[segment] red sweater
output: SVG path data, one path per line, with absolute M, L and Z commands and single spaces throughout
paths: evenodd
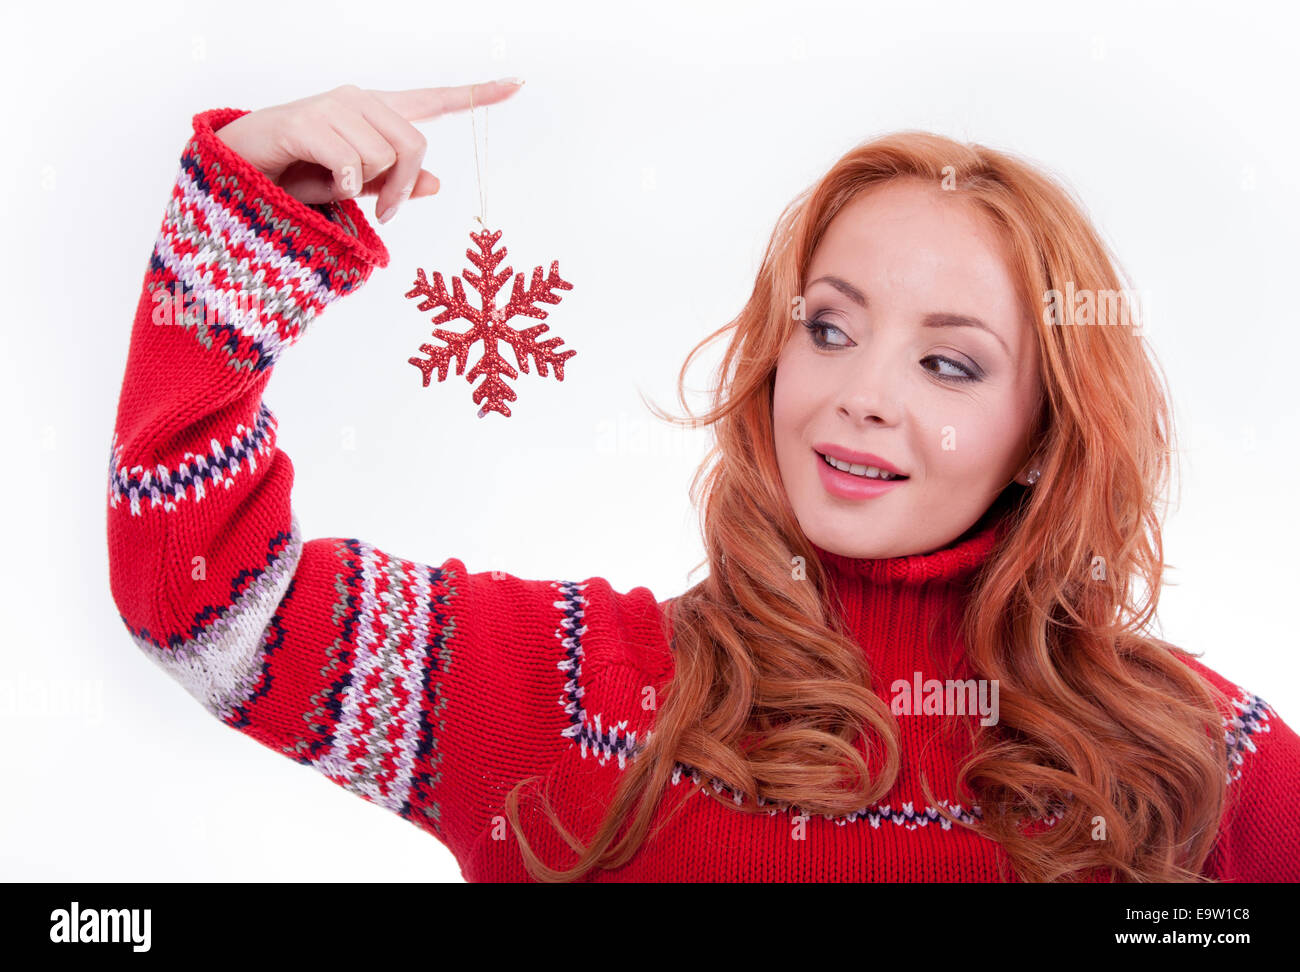
M 311 207 L 291 198 L 222 143 L 213 132 L 245 112 L 225 108 L 197 114 L 143 282 L 111 445 L 107 525 L 112 595 L 133 640 L 221 721 L 429 832 L 453 851 L 467 880 L 526 880 L 519 849 L 502 813 L 502 797 L 519 778 L 549 776 L 553 803 L 570 829 L 587 839 L 601 819 L 614 785 L 652 727 L 646 687 L 664 688 L 673 670 L 661 604 L 645 586 L 621 593 L 599 576 L 577 581 L 529 580 L 498 572 L 469 573 L 458 558 L 428 566 L 347 538 L 303 539 L 291 502 L 293 465 L 276 444 L 276 422 L 261 398 L 275 362 L 329 303 L 358 289 L 389 255 L 354 201 Z M 726 786 L 706 786 L 623 868 L 590 879 L 626 881 L 994 881 L 1010 860 L 998 844 L 940 818 L 921 793 L 918 771 L 963 820 L 980 811 L 949 800 L 969 742 L 966 732 L 932 735 L 938 719 L 901 713 L 902 771 L 887 799 L 842 818 L 795 818 L 787 809 L 744 815 L 730 807 Z M 845 600 L 847 620 L 869 659 L 875 690 L 889 702 L 895 680 L 970 678 L 956 635 L 941 656 L 926 655 L 921 636 L 940 608 L 958 608 L 1003 523 L 994 521 L 935 554 L 858 562 L 819 550 Z M 1233 754 L 1229 806 L 1207 874 L 1225 880 L 1300 879 L 1300 817 L 1293 811 L 1300 773 L 1300 739 L 1265 702 L 1196 662 L 1187 662 L 1226 695 L 1224 726 Z M 547 863 L 568 866 L 574 858 L 530 800 L 524 800 L 524 831 Z M 673 793 L 690 779 L 680 766 Z

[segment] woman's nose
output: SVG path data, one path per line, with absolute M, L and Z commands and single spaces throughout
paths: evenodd
M 903 412 L 900 396 L 902 385 L 902 366 L 897 356 L 875 349 L 869 350 L 864 348 L 854 366 L 846 370 L 843 382 L 838 391 L 838 405 L 853 421 L 871 421 L 888 425 L 898 422 Z

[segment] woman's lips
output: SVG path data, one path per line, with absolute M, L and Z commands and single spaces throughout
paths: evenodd
M 840 462 L 878 468 L 888 473 L 907 478 L 903 471 L 883 457 L 875 454 L 852 449 L 831 442 L 816 442 L 811 446 L 815 451 L 824 456 L 828 456 Z
M 832 467 L 821 454 L 813 450 L 814 460 L 817 464 L 820 477 L 826 491 L 837 497 L 856 500 L 877 497 L 907 482 L 907 479 L 883 480 L 854 475 Z

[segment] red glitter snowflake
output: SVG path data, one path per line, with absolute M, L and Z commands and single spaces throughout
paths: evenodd
M 442 309 L 431 320 L 436 325 L 459 318 L 474 325 L 463 333 L 436 328 L 432 335 L 445 342 L 445 346 L 420 345 L 427 358 L 413 357 L 408 360 L 423 372 L 423 385 L 427 388 L 436 367 L 440 383 L 446 379 L 452 358 L 456 361 L 456 375 L 463 374 L 471 345 L 481 340 L 484 351 L 465 378 L 472 385 L 480 376 L 484 379 L 473 392 L 473 402 L 483 403 L 478 414 L 481 419 L 490 409 L 509 417 L 511 412 L 505 401 L 518 398 L 506 380 L 517 378 L 519 373 L 499 352 L 498 341 L 510 344 L 521 372 L 529 373 L 529 357 L 535 362 L 538 374 L 545 377 L 549 366 L 554 369 L 556 380 L 563 381 L 563 363 L 577 352 L 573 350 L 557 351 L 564 339 L 555 336 L 540 342 L 536 338 L 549 327 L 541 323 L 518 331 L 506 323 L 515 316 L 545 320 L 547 312 L 537 307 L 537 303 L 557 304 L 563 298 L 553 290 L 570 290 L 573 286 L 558 275 L 558 261 L 552 261 L 548 277 L 542 279 L 543 267 L 534 267 L 530 284 L 525 290 L 523 273 L 516 274 L 511 295 L 505 307 L 496 307 L 496 296 L 513 272 L 510 266 L 495 272 L 508 249 L 493 250 L 502 233 L 485 231 L 469 233 L 479 252 L 467 248 L 466 257 L 480 271 L 463 270 L 463 276 L 481 297 L 481 308 L 468 304 L 460 277 L 453 277 L 451 293 L 446 290 L 441 272 L 434 272 L 431 285 L 422 269 L 418 269 L 414 288 L 404 296 L 423 298 L 418 310 Z

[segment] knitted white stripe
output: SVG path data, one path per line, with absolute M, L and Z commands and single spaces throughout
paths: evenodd
M 142 516 L 141 497 L 150 497 L 150 510 L 162 505 L 164 512 L 174 512 L 179 502 L 189 498 L 188 491 L 193 488 L 195 503 L 205 497 L 205 482 L 220 482 L 229 489 L 245 462 L 250 474 L 257 471 L 256 455 L 271 455 L 275 447 L 277 423 L 273 414 L 263 403 L 259 403 L 258 414 L 251 425 L 237 424 L 227 449 L 214 437 L 209 440 L 207 454 L 187 452 L 174 469 L 160 462 L 147 471 L 143 465 L 135 465 L 128 470 L 123 459 L 124 453 L 115 429 L 110 449 L 110 478 L 109 507 L 114 508 L 129 498 L 131 516 Z
M 136 644 L 211 713 L 224 720 L 231 717 L 237 707 L 248 701 L 260 680 L 265 656 L 265 641 L 268 627 L 291 581 L 302 551 L 302 543 L 298 520 L 293 516 L 290 541 L 258 578 L 236 597 L 229 607 L 196 638 L 184 642 L 173 649 L 159 647 L 150 640 L 132 635 Z
M 1268 703 L 1252 693 L 1243 689 L 1243 697 L 1232 700 L 1232 704 L 1242 715 L 1225 718 L 1225 736 L 1229 751 L 1230 765 L 1228 775 L 1229 783 L 1241 778 L 1245 752 L 1256 752 L 1257 748 L 1252 736 L 1257 734 L 1271 732 L 1270 717 L 1277 714 Z
M 176 180 L 182 198 L 170 198 L 155 246 L 164 265 L 203 308 L 216 308 L 216 318 L 266 348 L 272 361 L 299 336 L 300 330 L 326 306 L 341 295 L 321 284 L 317 271 L 287 254 L 197 184 L 182 166 Z M 231 280 L 228 287 L 212 285 L 212 267 L 220 267 Z M 255 255 L 247 266 L 232 256 L 235 246 L 244 246 Z M 295 326 L 299 333 L 283 336 L 276 319 Z M 196 252 L 179 253 L 175 247 L 177 239 L 192 244 Z M 245 297 L 242 308 L 239 294 L 256 295 L 258 304 Z
M 340 700 L 341 712 L 329 749 L 316 763 L 319 770 L 341 785 L 397 813 L 408 799 L 414 773 L 422 706 L 424 669 L 429 663 L 426 641 L 430 623 L 427 607 L 431 597 L 426 567 L 389 557 L 370 545 L 358 542 L 362 554 L 360 602 L 357 606 L 351 675 Z M 388 738 L 394 720 L 401 720 L 401 734 L 395 742 Z M 362 727 L 361 712 L 371 712 L 374 724 L 368 732 Z M 389 589 L 381 593 L 377 586 L 381 573 L 390 577 Z M 394 771 L 382 765 L 391 754 L 396 764 Z M 394 688 L 399 681 L 405 693 L 405 700 L 400 700 Z M 358 744 L 365 754 L 360 757 L 348 755 Z M 373 675 L 379 677 L 375 687 L 366 685 Z
M 593 718 L 582 705 L 584 690 L 580 683 L 583 654 L 581 639 L 588 629 L 583 620 L 587 600 L 580 594 L 586 584 L 553 581 L 550 585 L 564 593 L 564 599 L 552 603 L 562 613 L 555 634 L 563 651 L 563 656 L 556 666 L 567 676 L 559 703 L 566 713 L 577 718 L 560 733 L 578 745 L 583 758 L 587 757 L 589 748 L 602 766 L 612 757 L 617 757 L 620 769 L 624 769 L 629 753 L 634 756 L 639 747 L 636 741 L 636 731 L 628 731 L 629 720 L 622 720 L 602 729 L 600 712 Z
M 260 233 L 245 221 L 242 215 L 228 208 L 191 178 L 182 165 L 177 178 L 184 206 L 196 214 L 201 214 L 208 231 L 197 240 L 230 252 L 237 244 L 253 252 L 253 261 L 245 266 L 245 256 L 238 261 L 231 259 L 228 270 L 236 279 L 245 274 L 250 281 L 261 280 L 274 271 L 276 280 L 264 285 L 271 293 L 287 288 L 289 297 L 298 296 L 297 300 L 285 299 L 281 305 L 270 305 L 274 311 L 281 306 L 287 311 L 306 308 L 312 304 L 322 306 L 331 303 L 340 296 L 339 292 L 320 284 L 318 273 L 312 267 L 289 256 L 267 236 Z M 172 226 L 177 235 L 193 236 L 197 229 L 194 220 L 181 222 L 182 207 L 173 199 L 168 208 L 164 226 Z

